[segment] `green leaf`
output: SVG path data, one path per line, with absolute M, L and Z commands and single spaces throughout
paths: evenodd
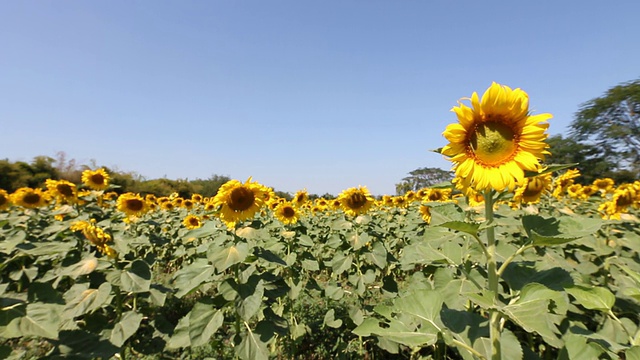
M 328 310 L 324 317 L 323 322 L 324 325 L 333 328 L 338 328 L 343 325 L 342 324 L 342 320 L 340 319 L 335 319 L 335 310 L 333 309 L 329 309 L 331 310 Z
M 376 335 L 397 343 L 412 347 L 416 347 L 433 344 L 437 341 L 437 336 L 430 333 L 426 333 L 416 332 L 414 328 L 394 319 L 383 321 L 373 318 L 366 318 L 363 322 L 352 331 L 356 335 L 365 337 L 373 335 Z
M 190 345 L 192 347 L 204 345 L 208 343 L 210 339 L 220 327 L 223 323 L 224 319 L 224 315 L 222 311 L 216 309 L 210 305 L 199 302 L 194 305 L 194 307 L 188 315 L 189 320 L 188 322 Z
M 209 259 L 214 265 L 216 269 L 220 274 L 230 267 L 243 261 L 244 261 L 249 253 L 249 247 L 247 243 L 242 242 L 238 242 L 238 243 L 225 249 L 219 251 L 212 254 L 208 254 Z
M 640 346 L 632 346 L 632 347 L 626 350 L 625 353 L 626 360 L 640 360 Z
M 334 275 L 339 275 L 346 271 L 348 271 L 351 267 L 353 259 L 352 255 L 345 256 L 345 255 L 341 253 L 337 253 L 334 257 L 332 261 L 332 267 Z
M 110 336 L 110 342 L 118 347 L 122 347 L 127 340 L 134 334 L 136 333 L 140 325 L 143 315 L 133 311 L 128 312 L 124 313 L 120 321 L 116 324 L 115 324 Z
M 100 285 L 98 289 L 88 289 L 83 291 L 70 301 L 68 301 L 62 313 L 62 317 L 65 319 L 72 319 L 81 315 L 92 312 L 100 308 L 105 304 L 108 304 L 112 296 L 111 292 L 112 288 L 111 283 L 105 282 Z
M 377 240 L 372 246 L 371 251 L 365 254 L 365 258 L 370 262 L 374 264 L 380 268 L 380 269 L 384 269 L 387 265 L 387 255 L 388 253 L 383 243 Z
M 600 219 L 575 216 L 561 216 L 557 218 L 547 218 L 537 215 L 526 215 L 522 217 L 522 223 L 529 237 L 536 246 L 550 246 L 562 244 L 593 234 L 599 230 L 603 223 Z
M 479 229 L 481 225 L 480 223 L 473 223 L 462 221 L 449 221 L 437 225 L 443 227 L 453 230 L 459 231 L 470 234 L 474 236 L 478 234 Z
M 238 313 L 245 321 L 249 321 L 259 310 L 262 304 L 262 298 L 264 294 L 264 282 L 257 276 L 252 276 L 246 284 L 240 284 L 238 288 L 238 292 L 240 295 L 241 300 L 237 308 Z
M 533 177 L 542 175 L 562 170 L 569 168 L 572 168 L 580 164 L 576 163 L 570 163 L 568 164 L 546 164 L 544 170 L 540 172 L 525 171 L 525 177 Z
M 563 319 L 566 312 L 566 305 L 567 301 L 566 297 L 563 293 L 552 290 L 540 284 L 535 283 L 531 283 L 524 286 L 520 294 L 520 298 L 515 303 L 505 306 L 502 310 L 504 314 L 527 331 L 531 332 L 535 332 L 542 336 L 545 341 L 551 345 L 558 348 L 562 346 L 562 342 L 558 337 L 557 324 Z
M 167 344 L 167 348 L 172 349 L 183 348 L 190 347 L 190 325 L 189 320 L 190 314 L 187 314 L 179 320 L 174 330 L 172 335 Z
M 366 243 L 370 241 L 370 239 L 367 233 L 360 233 L 356 231 L 356 232 L 351 235 L 349 239 L 352 246 L 353 250 L 358 250 L 362 248 L 362 247 L 366 245 Z
M 213 221 L 207 221 L 199 228 L 187 231 L 183 236 L 183 239 L 187 240 L 193 238 L 199 239 L 205 237 L 215 235 L 220 233 L 220 228 L 218 223 Z
M 252 332 L 245 322 L 247 333 L 242 334 L 242 340 L 240 344 L 236 347 L 236 353 L 239 358 L 245 360 L 269 360 L 269 353 L 266 342 L 265 344 L 256 333 Z
M 443 205 L 436 205 L 431 207 L 431 226 L 440 226 L 448 223 L 459 222 L 464 222 L 465 216 L 464 211 L 457 205 L 452 203 L 448 203 Z
M 60 314 L 64 306 L 56 304 L 33 303 L 27 305 L 25 316 L 17 320 L 19 320 L 15 325 L 15 329 L 10 323 L 6 328 L 14 330 L 12 336 L 6 337 L 19 337 L 38 336 L 55 340 L 58 336 L 58 331 L 61 321 Z
M 204 282 L 210 279 L 215 270 L 213 266 L 209 264 L 207 260 L 202 258 L 196 258 L 194 262 L 182 268 L 175 273 L 174 278 L 174 286 L 177 290 L 176 297 L 180 298 L 187 294 L 199 286 Z
M 599 357 L 603 352 L 601 348 L 592 342 L 587 342 L 588 338 L 584 336 L 570 333 L 564 337 L 564 343 L 565 345 L 560 354 L 559 359 L 561 360 L 565 359 L 569 360 L 574 359 L 599 359 Z
M 565 289 L 568 293 L 574 297 L 579 304 L 588 309 L 593 310 L 597 310 L 607 312 L 611 310 L 615 302 L 615 295 L 606 288 L 602 287 L 594 287 L 592 288 L 576 285 Z
M 519 341 L 515 335 L 509 329 L 504 329 L 500 335 L 500 343 L 502 359 L 523 359 L 523 351 Z M 473 348 L 482 354 L 484 354 L 486 359 L 491 359 L 491 342 L 489 338 L 485 337 L 482 337 L 473 342 Z M 461 352 L 466 350 L 463 348 L 459 348 Z
M 151 283 L 151 271 L 149 265 L 143 260 L 136 260 L 129 265 L 129 269 L 122 272 L 121 275 L 122 290 L 127 292 L 138 293 L 149 291 Z

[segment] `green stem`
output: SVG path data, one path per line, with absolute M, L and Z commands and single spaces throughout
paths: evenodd
M 522 253 L 530 248 L 533 248 L 533 245 L 527 244 L 529 245 L 524 245 L 519 248 L 515 253 L 508 257 L 500 267 L 497 272 L 497 275 L 500 277 L 503 273 L 508 265 L 518 256 L 522 254 Z
M 628 336 L 629 342 L 631 346 L 635 345 L 634 342 L 635 342 L 633 337 L 618 317 L 610 310 L 609 309 L 608 314 L 609 316 L 620 325 L 627 336 Z
M 494 308 L 489 309 L 490 321 L 491 360 L 501 360 L 500 331 L 500 313 L 495 308 L 498 304 L 499 286 L 499 276 L 496 263 L 496 244 L 494 227 L 490 226 L 494 219 L 493 207 L 494 203 L 493 196 L 495 191 L 487 189 L 484 193 L 485 209 L 485 215 L 488 226 L 486 230 L 487 240 L 487 266 L 489 290 L 493 293 Z

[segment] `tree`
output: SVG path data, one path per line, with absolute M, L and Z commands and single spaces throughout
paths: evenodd
M 634 81 L 623 83 L 610 89 L 602 96 L 582 104 L 570 126 L 570 136 L 578 142 L 590 144 L 594 146 L 599 155 L 614 164 L 616 170 L 627 170 L 633 172 L 638 179 L 640 173 L 640 79 Z
M 616 177 L 611 175 L 616 171 L 616 164 L 606 159 L 599 151 L 597 146 L 580 142 L 573 138 L 565 138 L 561 135 L 554 135 L 547 139 L 550 149 L 551 155 L 546 156 L 544 162 L 547 164 L 569 164 L 576 163 L 576 167 L 580 172 L 582 176 L 575 181 L 584 184 L 591 184 L 596 178 L 609 177 Z M 602 175 L 607 173 L 609 176 Z
M 455 174 L 451 171 L 446 171 L 439 168 L 432 168 L 426 167 L 416 169 L 410 172 L 408 176 L 402 179 L 400 183 L 396 184 L 396 194 L 401 195 L 411 190 L 416 191 L 422 188 L 429 187 L 439 183 L 452 180 Z

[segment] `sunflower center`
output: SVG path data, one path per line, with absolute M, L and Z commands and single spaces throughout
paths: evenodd
M 288 206 L 283 208 L 282 214 L 287 218 L 291 218 L 295 216 L 295 210 L 291 207 Z
M 624 207 L 629 206 L 633 204 L 633 195 L 631 192 L 627 191 L 619 196 L 616 200 L 616 205 L 619 207 Z
M 100 184 L 98 185 L 104 184 L 104 182 L 105 180 L 103 175 L 99 173 L 97 173 L 92 175 L 91 174 L 90 180 L 95 184 Z
M 37 193 L 27 193 L 23 198 L 23 202 L 30 205 L 37 204 L 40 202 L 41 198 Z
M 127 208 L 128 209 L 132 211 L 140 211 L 143 209 L 144 205 L 143 201 L 142 201 L 138 199 L 129 199 L 126 204 Z
M 232 190 L 229 198 L 228 205 L 232 210 L 237 211 L 244 211 L 250 208 L 253 204 L 255 199 L 255 195 L 250 189 L 243 187 L 237 187 Z
M 0 194 L 0 206 L 2 206 L 6 204 L 7 202 L 8 204 L 8 198 L 2 194 Z
M 190 218 L 189 221 L 190 225 L 195 226 L 199 225 L 199 219 L 195 218 Z
M 498 165 L 510 160 L 514 155 L 517 145 L 516 134 L 511 127 L 503 123 L 494 121 L 490 121 L 478 125 L 472 134 L 470 140 L 470 146 L 477 159 L 488 165 Z
M 56 188 L 59 193 L 66 197 L 72 197 L 73 195 L 73 191 L 72 187 L 67 184 L 58 184 Z
M 433 191 L 429 194 L 428 199 L 431 201 L 438 201 L 442 199 L 442 194 L 438 191 Z
M 365 195 L 361 193 L 353 193 L 346 201 L 346 205 L 351 209 L 358 209 L 362 207 L 367 203 L 367 199 Z

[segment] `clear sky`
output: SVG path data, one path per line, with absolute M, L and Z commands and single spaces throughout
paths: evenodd
M 305 188 L 311 193 L 337 193 L 347 188 L 365 184 L 374 195 L 394 194 L 394 184 L 418 167 L 451 168 L 450 163 L 431 150 L 447 144 L 441 132 L 457 118 L 450 110 L 460 98 L 483 92 L 493 81 L 529 92 L 532 113 L 552 113 L 550 134 L 564 134 L 580 104 L 604 93 L 610 87 L 640 77 L 639 21 L 640 1 L 317 1 L 284 0 L 224 1 L 62 1 L 0 1 L 0 159 L 28 161 L 39 155 L 54 156 L 60 150 L 84 165 L 95 159 L 97 164 L 138 173 L 146 178 L 205 179 L 216 173 L 243 181 L 250 177 L 277 190 L 292 192 Z

